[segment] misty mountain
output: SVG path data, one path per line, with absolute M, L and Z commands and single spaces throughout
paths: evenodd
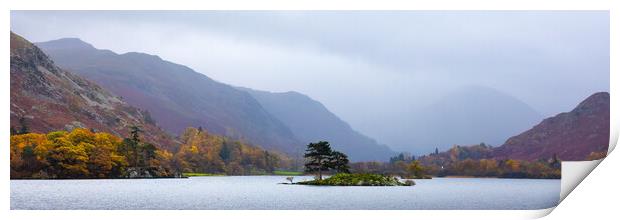
M 331 143 L 332 148 L 344 152 L 349 155 L 352 160 L 385 160 L 395 154 L 388 146 L 379 144 L 374 140 L 355 131 L 349 125 L 327 109 L 324 105 L 316 101 L 305 95 L 295 92 L 274 93 L 243 88 L 239 88 L 249 92 L 269 113 L 276 117 L 291 129 L 296 136 L 305 143 L 327 140 Z
M 246 140 L 248 142 L 289 153 L 299 154 L 307 143 L 320 140 L 330 141 L 335 148 L 349 154 L 352 160 L 385 160 L 394 154 L 389 148 L 355 131 L 345 122 L 329 111 L 320 103 L 304 95 L 292 92 L 286 93 L 271 93 L 233 87 L 213 80 L 184 66 L 165 61 L 156 56 L 139 53 L 117 54 L 108 50 L 100 50 L 78 39 L 68 38 L 37 44 L 61 66 L 78 73 L 120 96 L 127 102 L 144 109 L 148 110 L 159 126 L 175 134 L 179 134 L 188 126 L 205 128 L 213 133 Z
M 412 120 L 407 120 L 406 128 L 401 131 L 410 134 L 407 139 L 402 141 L 403 146 L 409 146 L 416 154 L 426 154 L 433 151 L 436 147 L 443 151 L 454 145 L 469 145 L 478 144 L 482 142 L 496 146 L 501 144 L 512 135 L 527 129 L 541 120 L 542 116 L 527 104 L 509 95 L 488 87 L 470 86 L 457 89 L 413 115 Z
M 74 74 L 57 67 L 52 60 L 37 47 L 23 38 L 11 32 L 10 43 L 10 91 L 11 107 L 10 122 L 12 127 L 16 129 L 26 126 L 30 132 L 45 133 L 60 130 L 71 130 L 78 127 L 83 127 L 111 133 L 120 136 L 127 137 L 129 133 L 128 128 L 133 125 L 139 125 L 144 131 L 143 136 L 147 141 L 155 143 L 164 148 L 171 149 L 179 144 L 174 139 L 149 121 L 145 112 L 126 103 L 99 86 Z
M 610 130 L 610 95 L 606 92 L 600 92 L 592 95 L 583 101 L 575 108 L 571 111 L 562 113 L 544 120 L 532 128 L 520 134 L 510 138 L 501 146 L 494 150 L 494 157 L 501 159 L 507 159 L 505 158 L 527 160 L 548 159 L 555 155 L 562 160 L 576 161 L 585 160 L 592 152 L 607 152 L 609 144 Z
M 202 127 L 213 133 L 227 136 L 235 139 L 239 139 L 271 149 L 275 149 L 288 153 L 300 153 L 303 143 L 297 140 L 289 128 L 270 114 L 248 93 L 216 81 L 187 67 L 166 61 L 156 56 L 134 52 L 122 54 L 117 54 L 108 50 L 100 50 L 87 43 L 75 38 L 68 38 L 36 44 L 59 65 L 97 83 L 106 89 L 119 96 L 129 104 L 148 110 L 159 126 L 168 131 L 178 135 L 187 127 Z

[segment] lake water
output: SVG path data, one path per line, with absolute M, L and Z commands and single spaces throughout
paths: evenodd
M 559 200 L 560 180 L 503 179 L 481 178 L 438 178 L 427 180 L 415 180 L 417 185 L 410 187 L 365 187 L 361 186 L 351 187 L 290 185 L 276 184 L 285 181 L 284 176 L 223 176 L 219 177 L 196 177 L 184 179 L 119 179 L 97 180 L 11 180 L 10 209 L 200 209 L 423 209 L 541 209 L 555 206 Z M 295 181 L 310 179 L 313 177 L 295 177 Z

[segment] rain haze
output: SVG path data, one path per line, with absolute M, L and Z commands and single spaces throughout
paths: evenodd
M 236 86 L 276 92 L 295 91 L 305 94 L 321 103 L 358 131 L 398 151 L 416 151 L 416 147 L 407 143 L 416 138 L 415 123 L 409 120 L 444 98 L 468 88 L 485 88 L 515 99 L 532 109 L 537 115 L 530 127 L 544 118 L 570 110 L 594 92 L 609 91 L 609 15 L 606 11 L 328 11 L 89 11 L 11 11 L 11 30 L 35 43 L 69 37 L 77 37 L 99 49 L 108 49 L 117 53 L 140 52 L 156 55 L 166 60 L 185 65 L 218 81 Z

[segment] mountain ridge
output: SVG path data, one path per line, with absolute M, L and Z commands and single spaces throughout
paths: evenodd
M 378 158 L 383 158 L 387 159 L 395 154 L 387 145 L 378 144 L 375 140 L 364 135 L 355 130 L 346 122 L 330 111 L 321 103 L 304 94 L 295 91 L 281 92 L 271 92 L 239 87 L 238 88 L 247 91 L 266 108 L 270 112 L 289 127 L 298 138 L 305 142 L 314 142 L 324 140 L 328 140 L 334 149 L 345 152 L 355 161 L 366 160 L 375 160 Z
M 560 113 L 552 117 L 547 118 L 530 129 L 523 132 L 510 138 L 501 146 L 495 149 L 494 153 L 494 157 L 502 159 L 505 158 L 531 160 L 543 158 L 549 158 L 557 156 L 560 160 L 585 160 L 591 153 L 606 152 L 609 144 L 610 126 L 610 96 L 608 92 L 598 92 L 591 95 L 581 102 L 572 111 Z
M 174 139 L 147 119 L 147 113 L 142 110 L 129 105 L 119 98 L 114 96 L 96 84 L 64 70 L 56 66 L 52 60 L 36 46 L 25 39 L 11 32 L 11 66 L 10 71 L 11 77 L 11 127 L 18 127 L 27 126 L 29 131 L 45 133 L 58 130 L 71 130 L 78 127 L 83 127 L 112 133 L 121 136 L 127 136 L 129 127 L 135 125 L 140 126 L 144 131 L 144 137 L 147 141 L 156 143 L 165 149 L 174 149 L 179 144 Z
M 232 87 L 214 80 L 185 66 L 166 61 L 157 56 L 143 53 L 133 52 L 118 54 L 108 50 L 100 50 L 87 43 L 79 43 L 74 39 L 61 39 L 37 44 L 60 65 L 96 82 L 105 88 L 120 96 L 129 103 L 144 109 L 148 109 L 161 127 L 174 134 L 179 134 L 184 131 L 186 127 L 203 127 L 214 133 L 250 142 L 272 150 L 278 150 L 289 153 L 298 153 L 301 144 L 284 125 L 267 112 L 248 94 Z
M 302 149 L 310 139 L 306 138 L 300 139 L 287 124 L 282 122 L 276 113 L 268 110 L 251 94 L 246 90 L 216 81 L 205 75 L 197 72 L 188 67 L 164 60 L 155 55 L 133 52 L 118 54 L 111 51 L 98 49 L 87 43 L 75 43 L 76 39 L 61 39 L 52 41 L 37 43 L 43 50 L 56 60 L 58 64 L 96 82 L 105 88 L 120 96 L 129 103 L 149 111 L 161 127 L 174 134 L 180 133 L 187 127 L 203 127 L 216 134 L 244 140 L 271 149 L 301 155 Z M 392 152 L 388 147 L 376 144 L 370 144 L 385 152 L 371 158 L 375 160 L 387 160 Z M 354 150 L 356 146 L 346 146 Z M 310 99 L 307 95 L 296 93 Z M 363 139 L 368 137 L 357 137 Z

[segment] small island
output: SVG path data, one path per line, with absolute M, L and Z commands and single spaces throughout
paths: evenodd
M 307 162 L 305 164 L 305 171 L 309 173 L 315 172 L 316 176 L 315 180 L 305 181 L 294 183 L 292 177 L 287 178 L 290 184 L 309 185 L 332 186 L 412 186 L 416 184 L 413 180 L 406 180 L 405 182 L 401 182 L 399 178 L 388 175 L 384 175 L 367 173 L 359 173 L 351 174 L 349 170 L 349 161 L 347 155 L 338 151 L 332 150 L 329 143 L 325 141 L 320 141 L 320 142 L 308 144 L 305 155 L 304 156 Z M 335 174 L 327 178 L 323 179 L 323 172 L 331 172 Z
M 294 184 L 307 185 L 336 186 L 412 186 L 416 183 L 412 180 L 405 180 L 405 182 L 401 182 L 397 177 L 388 176 L 376 174 L 357 174 L 339 173 L 325 179 L 319 179 L 308 181 L 298 182 Z

